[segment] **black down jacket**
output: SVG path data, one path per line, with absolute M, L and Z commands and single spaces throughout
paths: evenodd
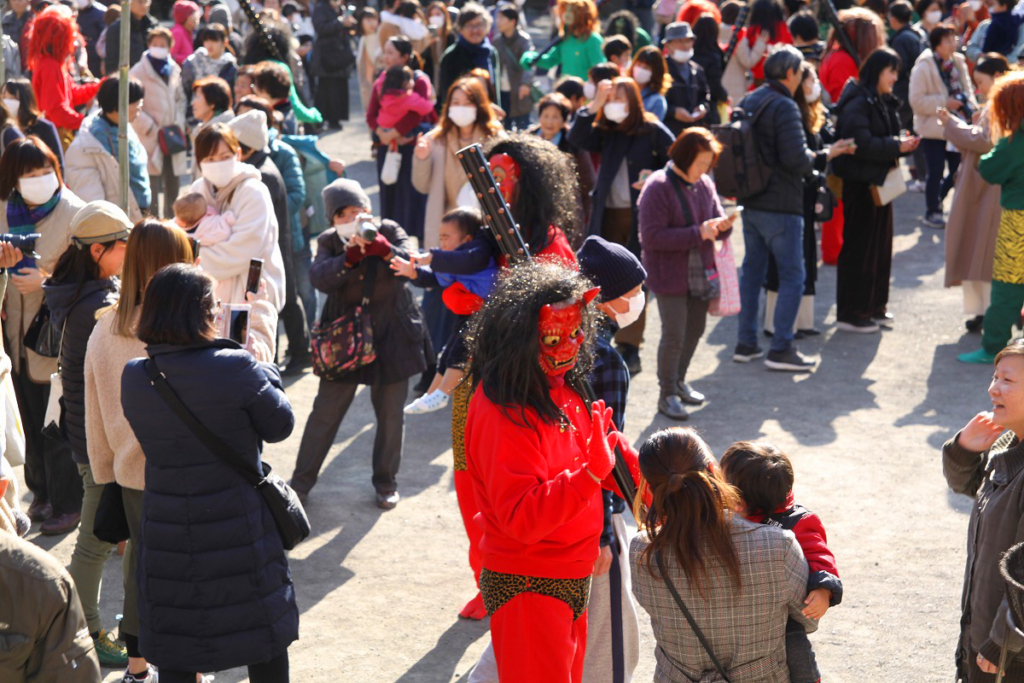
M 298 636 L 298 610 L 287 560 L 272 516 L 260 494 L 233 468 L 207 449 L 149 383 L 144 357 L 128 362 L 122 376 L 122 408 L 146 456 L 145 481 L 137 573 L 139 592 L 140 650 L 150 662 L 168 670 L 217 671 L 267 661 L 281 655 Z M 261 441 L 278 442 L 290 436 L 295 420 L 275 366 L 257 362 L 234 341 L 219 339 L 190 346 L 152 345 L 146 349 L 181 400 L 202 423 L 232 447 L 237 465 L 260 473 Z
M 854 154 L 836 157 L 833 161 L 833 170 L 836 175 L 850 181 L 882 185 L 889 170 L 897 164 L 900 156 L 898 101 L 890 96 L 882 96 L 851 80 L 846 85 L 835 108 L 838 115 L 837 139 L 853 138 L 857 146 Z
M 47 279 L 43 286 L 45 300 L 51 312 L 51 323 L 63 331 L 63 342 L 61 347 L 60 370 L 63 391 L 64 415 L 63 435 L 71 448 L 73 460 L 81 464 L 89 464 L 85 424 L 85 394 L 84 362 L 88 340 L 95 326 L 97 311 L 114 304 L 119 296 L 119 281 L 115 279 L 90 280 L 82 284 L 59 284 Z

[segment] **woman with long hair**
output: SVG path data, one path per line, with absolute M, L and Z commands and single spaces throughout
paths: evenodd
M 664 56 L 659 48 L 652 46 L 647 46 L 639 50 L 634 56 L 627 74 L 641 87 L 641 97 L 645 111 L 651 113 L 660 121 L 664 121 L 667 111 L 667 100 L 665 96 L 672 84 L 672 79 L 668 72 L 668 66 Z
M 655 680 L 702 680 L 717 677 L 716 666 L 681 614 L 671 592 L 675 588 L 731 679 L 776 683 L 789 681 L 785 645 L 786 622 L 793 617 L 812 633 L 818 624 L 803 615 L 808 573 L 807 563 L 793 534 L 778 528 L 745 520 L 739 512 L 742 502 L 736 489 L 727 483 L 707 444 L 691 429 L 671 428 L 654 433 L 639 449 L 639 468 L 643 477 L 638 518 L 639 534 L 632 540 L 630 557 L 633 568 L 633 595 L 649 614 L 657 643 Z
M 8 80 L 0 90 L 0 97 L 13 118 L 17 120 L 17 126 L 21 131 L 23 135 L 34 135 L 44 142 L 57 157 L 62 171 L 64 167 L 64 158 L 58 130 L 54 124 L 43 116 L 39 109 L 31 83 L 28 79 L 19 77 Z
M 426 10 L 427 20 L 431 35 L 429 46 L 420 53 L 423 61 L 423 71 L 429 76 L 432 83 L 439 83 L 441 58 L 449 47 L 455 43 L 456 36 L 450 14 L 445 3 L 440 0 L 436 0 L 428 5 Z
M 538 53 L 534 51 L 526 52 L 521 59 L 521 64 L 527 68 L 536 68 L 542 71 L 546 71 L 558 66 L 562 76 L 574 76 L 586 80 L 590 69 L 605 60 L 602 50 L 603 43 L 598 22 L 598 12 L 593 0 L 558 0 L 553 12 L 558 30 L 558 38 L 554 47 L 537 60 Z

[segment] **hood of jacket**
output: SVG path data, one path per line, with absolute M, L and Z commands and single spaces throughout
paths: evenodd
M 53 325 L 62 326 L 74 305 L 95 292 L 119 292 L 119 279 L 115 278 L 91 280 L 81 284 L 76 283 L 58 284 L 49 279 L 43 283 L 42 288 L 45 295 L 45 301 L 51 312 L 51 321 Z
M 237 64 L 236 59 L 229 51 L 225 50 L 221 57 L 216 59 L 212 58 L 204 46 L 200 46 L 191 57 L 195 71 L 196 79 L 210 75 L 218 75 L 223 67 L 228 64 Z

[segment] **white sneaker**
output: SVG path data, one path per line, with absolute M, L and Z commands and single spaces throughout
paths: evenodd
M 443 409 L 449 404 L 450 396 L 439 389 L 436 390 L 419 398 L 404 408 L 404 414 L 424 414 Z
M 912 180 L 908 185 L 908 191 L 918 193 L 925 191 L 925 183 L 920 180 Z

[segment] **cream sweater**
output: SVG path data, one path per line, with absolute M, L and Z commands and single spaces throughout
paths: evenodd
M 121 405 L 121 376 L 126 363 L 133 359 L 146 356 L 145 344 L 134 337 L 124 337 L 113 333 L 114 314 L 108 312 L 99 319 L 89 339 L 85 360 L 85 411 L 88 454 L 94 480 L 101 484 L 116 482 L 126 488 L 143 490 L 145 482 L 145 458 L 141 447 L 123 412 Z M 252 305 L 249 350 L 257 361 L 273 362 L 276 347 L 277 311 L 269 302 L 260 301 Z

